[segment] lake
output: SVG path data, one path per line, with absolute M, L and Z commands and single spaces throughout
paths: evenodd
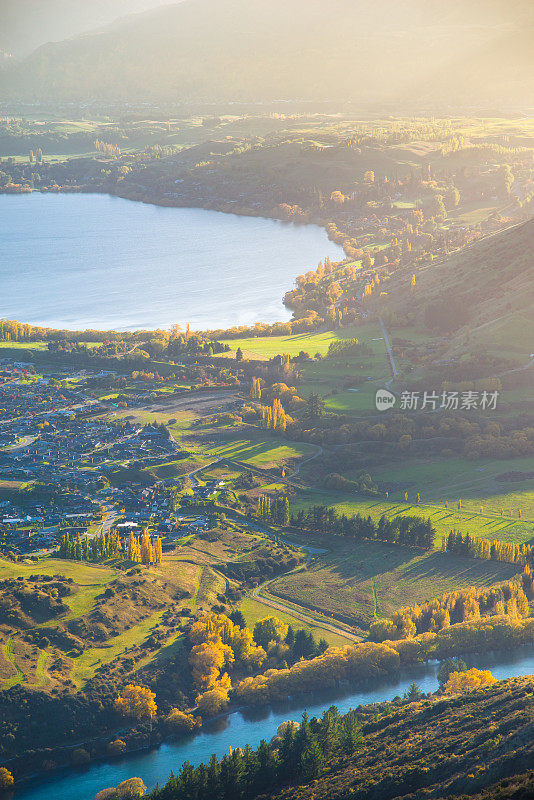
M 291 315 L 281 302 L 284 294 L 293 287 L 296 276 L 314 268 L 327 254 L 333 261 L 345 257 L 341 248 L 328 240 L 325 230 L 315 225 L 293 225 L 263 218 L 251 218 L 204 210 L 160 207 L 97 194 L 32 194 L 26 195 L 0 195 L 0 262 L 1 316 L 36 325 L 70 329 L 109 329 L 166 328 L 175 323 L 202 329 L 288 320 Z
M 263 738 L 268 740 L 274 735 L 279 724 L 288 719 L 299 721 L 305 709 L 310 716 L 318 716 L 334 703 L 342 714 L 359 705 L 393 699 L 397 695 L 402 695 L 414 680 L 424 692 L 434 692 L 438 686 L 437 676 L 438 663 L 432 662 L 406 669 L 394 678 L 363 690 L 352 691 L 338 697 L 334 693 L 299 698 L 297 702 L 261 709 L 252 709 L 227 715 L 207 724 L 199 735 L 183 740 L 166 743 L 154 750 L 132 754 L 119 760 L 97 764 L 83 770 L 69 770 L 21 787 L 14 794 L 14 800 L 92 800 L 98 791 L 134 776 L 141 777 L 150 789 L 157 783 L 163 784 L 168 778 L 172 769 L 177 773 L 186 759 L 195 765 L 207 761 L 213 752 L 220 758 L 232 747 L 257 746 Z M 464 657 L 468 665 L 490 670 L 497 679 L 534 674 L 534 648 L 529 646 L 510 652 Z

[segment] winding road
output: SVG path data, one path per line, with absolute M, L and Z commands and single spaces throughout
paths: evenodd
M 314 626 L 328 631 L 354 642 L 360 642 L 362 638 L 343 629 L 333 624 L 327 623 L 287 605 L 280 601 L 265 597 L 260 593 L 274 581 L 270 580 L 259 586 L 252 593 L 253 598 L 264 605 L 275 610 L 286 613 L 291 616 Z M 285 575 L 291 574 L 293 570 L 289 573 L 285 573 Z M 283 576 L 277 576 L 276 580 Z

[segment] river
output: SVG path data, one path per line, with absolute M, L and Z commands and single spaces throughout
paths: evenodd
M 113 786 L 132 776 L 139 776 L 149 788 L 166 782 L 172 769 L 177 773 L 186 759 L 195 765 L 208 761 L 212 752 L 221 757 L 232 747 L 250 745 L 255 748 L 262 739 L 269 739 L 274 735 L 279 724 L 288 719 L 299 720 L 305 709 L 310 716 L 317 716 L 334 703 L 342 713 L 359 705 L 387 700 L 403 694 L 414 680 L 424 692 L 434 692 L 437 687 L 437 662 L 431 662 L 404 670 L 396 678 L 362 690 L 339 695 L 309 696 L 298 701 L 268 708 L 235 712 L 212 722 L 205 726 L 199 735 L 178 741 L 165 743 L 156 749 L 127 756 L 121 759 L 97 764 L 82 770 L 69 770 L 22 786 L 14 793 L 14 800 L 92 800 L 97 792 L 106 787 Z M 530 646 L 511 652 L 479 655 L 464 659 L 471 666 L 491 670 L 494 676 L 499 679 L 534 674 L 534 647 Z
M 175 323 L 200 329 L 289 320 L 291 315 L 281 302 L 284 294 L 293 287 L 296 276 L 314 268 L 327 255 L 334 260 L 345 257 L 341 248 L 328 240 L 325 230 L 317 226 L 285 224 L 274 220 L 239 216 L 204 210 L 161 207 L 98 194 L 33 194 L 23 195 L 0 195 L 0 283 L 3 317 L 49 327 L 72 329 L 103 329 L 166 328 Z

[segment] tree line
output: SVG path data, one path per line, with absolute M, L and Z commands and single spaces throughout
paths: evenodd
M 257 510 L 257 517 L 265 521 L 286 527 L 289 523 L 289 501 L 286 495 L 280 497 L 272 498 L 269 495 L 261 494 L 258 499 Z
M 452 530 L 447 536 L 442 537 L 442 551 L 484 560 L 490 560 L 513 564 L 534 565 L 534 546 L 525 544 L 520 545 L 515 543 L 483 538 L 473 538 L 467 533 L 463 536 L 460 531 Z
M 456 624 L 480 619 L 489 616 L 508 616 L 513 619 L 529 616 L 529 604 L 522 579 L 515 579 L 490 587 L 478 588 L 472 587 L 463 591 L 449 593 L 420 605 L 398 609 L 390 619 L 380 619 L 373 622 L 370 627 L 370 640 L 380 642 L 412 638 L 420 634 L 436 632 Z
M 309 719 L 307 713 L 303 715 L 301 724 L 288 721 L 279 726 L 277 734 L 270 743 L 263 739 L 256 751 L 247 745 L 244 749 L 232 749 L 219 761 L 214 754 L 208 763 L 195 768 L 188 762 L 184 763 L 178 775 L 172 774 L 166 785 L 153 791 L 149 796 L 153 800 L 246 800 L 276 789 L 288 783 L 313 780 L 322 773 L 327 763 L 335 756 L 351 755 L 358 750 L 362 740 L 361 730 L 354 711 L 350 711 L 342 717 L 336 707 L 331 707 L 319 718 Z
M 307 510 L 301 510 L 291 516 L 290 523 L 293 527 L 337 534 L 358 540 L 375 540 L 402 545 L 433 549 L 436 531 L 432 524 L 431 520 L 416 516 L 397 516 L 390 519 L 383 515 L 376 524 L 370 516 L 364 517 L 359 514 L 353 516 L 339 515 L 335 509 L 324 506 L 314 506 Z
M 134 563 L 142 563 L 146 565 L 162 563 L 162 543 L 159 535 L 153 545 L 148 529 L 144 529 L 140 539 L 131 531 L 126 542 L 122 541 L 116 529 L 112 529 L 107 534 L 105 530 L 93 536 L 79 534 L 72 538 L 68 531 L 62 537 L 59 548 L 59 557 L 79 561 L 98 562 L 114 558 L 123 558 Z

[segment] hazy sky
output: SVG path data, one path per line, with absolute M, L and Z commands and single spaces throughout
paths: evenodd
M 140 12 L 177 2 L 181 0 L 0 0 L 0 48 L 17 56 L 24 56 L 45 42 L 61 40 L 109 23 L 122 15 Z

